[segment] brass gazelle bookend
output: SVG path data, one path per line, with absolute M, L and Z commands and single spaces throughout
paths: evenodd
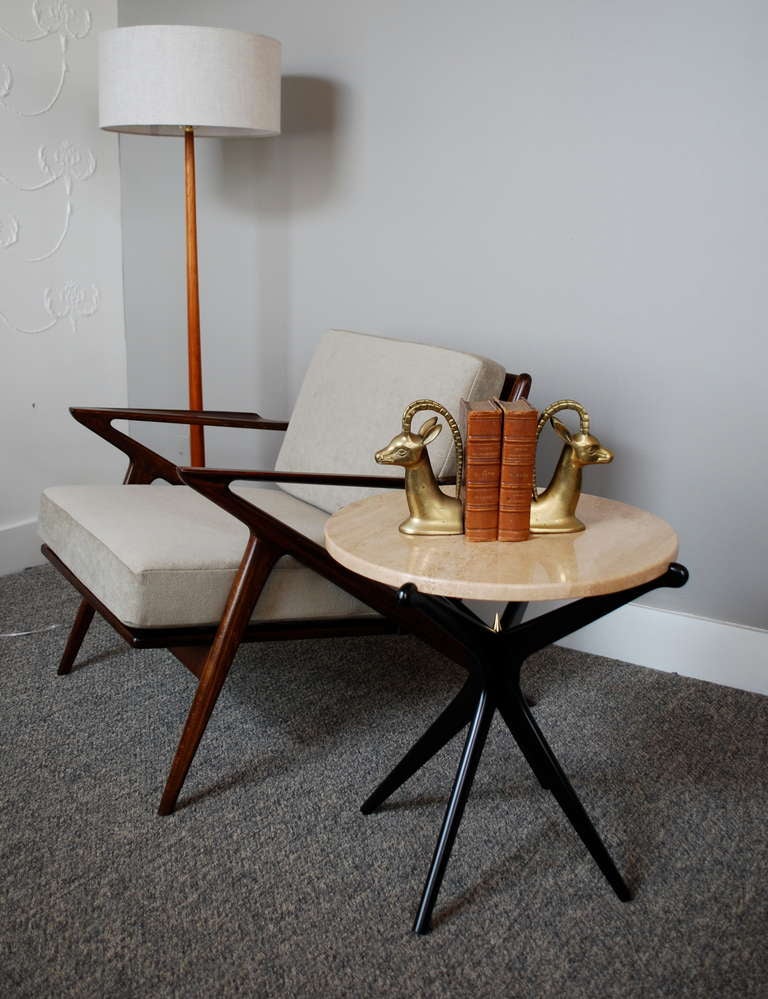
M 531 532 L 535 534 L 576 532 L 584 530 L 585 525 L 574 515 L 581 490 L 582 470 L 585 465 L 608 463 L 613 460 L 612 452 L 603 447 L 598 439 L 590 433 L 590 422 L 588 413 L 580 403 L 566 399 L 553 403 L 542 412 L 537 425 L 537 440 L 548 420 L 565 443 L 550 483 L 542 493 L 537 494 L 535 473 L 531 512 Z M 554 414 L 563 410 L 572 410 L 578 413 L 580 418 L 580 431 L 572 434 L 564 424 L 555 418 Z
M 433 472 L 426 446 L 437 437 L 443 428 L 435 415 L 426 421 L 417 432 L 412 430 L 412 419 L 417 412 L 427 410 L 442 415 L 453 435 L 456 458 L 457 483 L 461 482 L 463 463 L 463 443 L 459 428 L 453 416 L 440 403 L 427 399 L 421 399 L 410 404 L 403 413 L 402 430 L 383 448 L 375 453 L 375 461 L 380 464 L 404 466 L 405 472 L 405 490 L 410 516 L 398 526 L 401 533 L 413 535 L 454 535 L 463 533 L 463 508 L 460 500 L 441 491 Z

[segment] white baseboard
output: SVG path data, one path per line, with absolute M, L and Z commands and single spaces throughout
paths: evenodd
M 627 605 L 573 634 L 561 642 L 562 646 L 657 669 L 763 694 L 768 694 L 768 631 L 639 605 Z
M 20 571 L 33 565 L 42 564 L 45 560 L 40 551 L 40 540 L 37 533 L 37 519 L 31 519 L 19 523 L 7 525 L 0 527 L 0 575 L 5 575 Z

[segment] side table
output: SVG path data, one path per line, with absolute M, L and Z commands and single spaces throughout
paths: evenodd
M 411 610 L 409 624 L 425 621 L 423 639 L 433 645 L 435 632 L 449 637 L 468 676 L 459 693 L 366 800 L 361 811 L 371 813 L 465 727 L 469 728 L 414 924 L 414 931 L 421 935 L 430 931 L 432 914 L 493 715 L 499 713 L 542 787 L 551 792 L 618 897 L 625 902 L 632 898 L 628 888 L 534 718 L 520 688 L 521 665 L 532 654 L 656 588 L 684 586 L 689 572 L 675 561 L 679 544 L 674 530 L 660 518 L 627 504 L 583 494 L 576 512 L 587 528 L 578 534 L 538 535 L 522 543 L 469 543 L 464 536 L 435 537 L 402 535 L 397 528 L 408 513 L 404 492 L 375 495 L 345 507 L 330 518 L 325 530 L 327 552 L 342 565 L 364 576 L 398 588 L 398 599 Z M 493 629 L 462 602 L 467 599 L 497 601 L 507 605 Z M 520 608 L 531 601 L 566 600 L 570 603 L 521 622 Z

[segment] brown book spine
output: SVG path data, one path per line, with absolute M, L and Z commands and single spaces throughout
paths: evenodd
M 519 400 L 514 403 L 507 403 L 497 400 L 503 415 L 500 482 L 498 537 L 500 541 L 522 541 L 530 537 L 530 513 L 533 483 L 533 474 L 537 442 L 536 433 L 538 413 L 526 400 Z
M 468 541 L 496 541 L 498 524 L 502 419 L 501 410 L 490 400 L 462 402 L 465 434 L 464 469 L 464 532 Z

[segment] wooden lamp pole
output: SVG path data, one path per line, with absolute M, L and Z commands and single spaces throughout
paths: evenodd
M 186 270 L 187 292 L 187 324 L 189 409 L 194 410 L 203 409 L 198 268 L 194 134 L 192 127 L 187 127 L 184 132 L 185 142 Z M 191 465 L 201 467 L 205 465 L 204 431 L 202 425 L 190 425 L 190 455 Z
M 203 406 L 195 178 L 195 135 L 222 138 L 266 137 L 280 135 L 281 45 L 276 39 L 244 31 L 188 25 L 152 25 L 125 26 L 100 32 L 98 50 L 99 76 L 99 126 L 109 131 L 174 137 L 177 141 L 183 131 L 185 143 L 185 191 L 188 377 L 189 409 L 201 410 Z M 205 466 L 204 429 L 199 425 L 190 425 L 190 464 L 199 467 Z

